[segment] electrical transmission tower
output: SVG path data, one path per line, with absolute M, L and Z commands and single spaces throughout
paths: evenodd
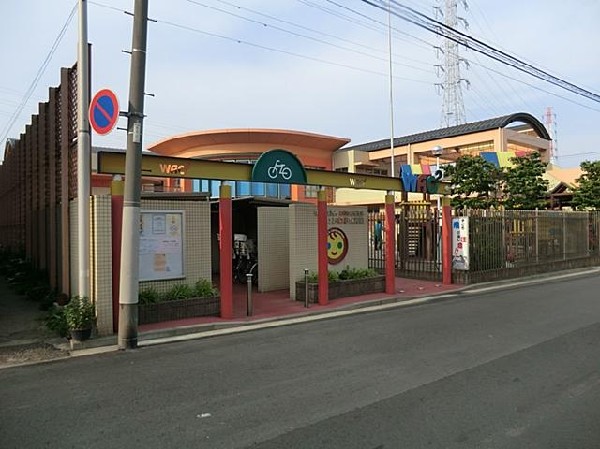
M 467 79 L 461 78 L 460 67 L 462 62 L 468 69 L 468 61 L 459 57 L 458 43 L 445 38 L 441 47 L 436 47 L 438 57 L 443 63 L 436 65 L 437 73 L 443 82 L 435 84 L 443 98 L 442 109 L 441 126 L 446 127 L 466 123 L 466 118 L 462 90 L 462 85 L 465 84 L 468 88 L 470 84 Z M 458 0 L 436 0 L 435 11 L 435 19 L 456 30 L 459 22 L 466 28 L 469 28 L 466 20 L 458 16 Z M 466 0 L 461 0 L 464 10 L 469 9 Z
M 549 159 L 550 163 L 554 165 L 558 163 L 558 156 L 557 133 L 556 115 L 553 111 L 553 107 L 547 107 L 543 119 L 547 130 L 550 136 Z

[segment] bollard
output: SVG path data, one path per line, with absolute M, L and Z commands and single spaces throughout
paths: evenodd
M 252 292 L 252 276 L 254 276 L 250 273 L 247 273 L 247 316 L 252 316 L 253 314 Z
M 305 308 L 309 308 L 309 295 L 308 276 L 308 272 L 309 272 L 308 268 L 306 268 L 304 269 L 305 275 Z

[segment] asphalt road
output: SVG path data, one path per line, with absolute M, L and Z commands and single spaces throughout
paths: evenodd
M 415 307 L 403 308 L 208 339 L 143 348 L 137 351 L 79 358 L 0 371 L 0 448 L 246 448 L 342 448 L 347 449 L 434 448 L 543 448 L 600 448 L 600 279 L 596 276 L 558 282 L 550 282 L 492 293 L 470 295 Z

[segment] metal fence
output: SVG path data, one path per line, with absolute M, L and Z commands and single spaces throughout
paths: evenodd
M 469 218 L 469 246 L 470 262 L 468 271 L 454 270 L 453 275 L 455 282 L 469 283 L 508 278 L 563 269 L 597 265 L 599 260 L 600 211 L 583 212 L 565 211 L 508 211 L 469 210 L 456 213 Z
M 395 219 L 396 245 L 395 258 L 396 276 L 434 280 L 441 280 L 440 225 L 438 211 L 427 203 L 403 203 L 396 210 Z M 378 237 L 377 225 L 378 219 L 383 226 L 385 222 L 385 214 L 378 211 L 371 211 L 369 215 L 369 249 L 368 253 L 369 267 L 379 270 L 383 270 L 385 265 L 385 245 L 386 239 L 385 232 L 382 232 L 382 239 Z

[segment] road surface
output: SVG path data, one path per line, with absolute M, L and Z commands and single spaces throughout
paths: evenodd
M 149 347 L 130 352 L 78 358 L 0 371 L 0 447 L 5 448 L 287 448 L 391 449 L 396 448 L 591 448 L 600 449 L 600 279 L 595 276 L 444 299 L 434 303 L 207 339 Z

